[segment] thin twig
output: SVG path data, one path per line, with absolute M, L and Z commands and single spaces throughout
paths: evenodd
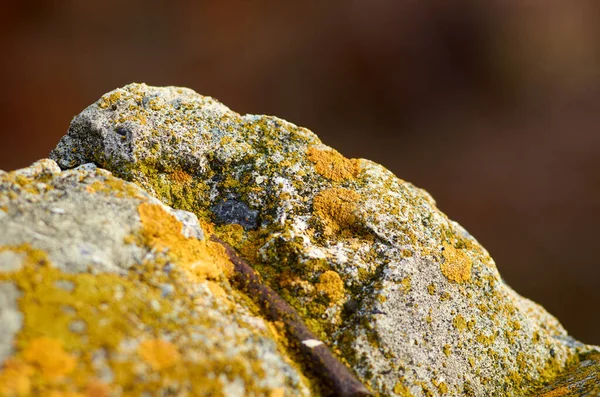
M 228 256 L 234 265 L 234 273 L 232 281 L 236 287 L 245 292 L 258 304 L 268 320 L 282 322 L 290 340 L 300 352 L 307 362 L 309 367 L 313 372 L 323 383 L 325 391 L 329 390 L 332 395 L 343 397 L 355 397 L 372 396 L 369 391 L 344 364 L 339 361 L 325 344 L 317 339 L 315 335 L 308 329 L 297 312 L 273 290 L 262 282 L 257 272 L 244 260 L 239 256 L 234 249 L 213 234 L 210 239 L 224 246 Z

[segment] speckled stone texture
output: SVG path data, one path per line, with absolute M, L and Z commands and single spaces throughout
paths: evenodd
M 46 159 L 24 169 L 8 173 L 0 172 L 0 396 L 104 397 L 125 395 L 180 396 L 307 396 L 311 394 L 307 382 L 287 355 L 271 325 L 256 315 L 247 298 L 233 290 L 228 281 L 231 269 L 222 246 L 209 242 L 196 216 L 185 211 L 169 208 L 134 184 L 126 182 L 91 164 L 63 172 L 54 161 Z
M 398 178 L 383 167 L 365 159 L 347 159 L 333 149 L 322 144 L 313 132 L 272 116 L 239 115 L 213 99 L 184 88 L 132 84 L 108 93 L 77 116 L 51 156 L 64 169 L 92 162 L 129 181 L 133 181 L 166 204 L 196 214 L 200 219 L 217 224 L 215 232 L 245 256 L 275 290 L 296 308 L 308 325 L 341 357 L 376 394 L 395 396 L 467 395 L 476 396 L 520 396 L 556 376 L 581 353 L 594 349 L 570 338 L 559 322 L 540 306 L 518 295 L 503 282 L 491 257 L 470 234 L 436 208 L 435 202 L 426 192 Z

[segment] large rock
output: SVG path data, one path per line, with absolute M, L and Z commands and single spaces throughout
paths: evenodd
M 140 395 L 257 396 L 310 395 L 305 379 L 287 356 L 270 325 L 257 316 L 227 281 L 231 266 L 222 247 L 207 240 L 195 215 L 167 207 L 135 185 L 117 178 L 91 164 L 62 172 L 53 160 L 42 160 L 28 168 L 0 175 L 0 396 L 79 396 Z
M 295 307 L 309 327 L 337 353 L 375 393 L 394 396 L 467 395 L 522 395 L 551 379 L 590 348 L 573 340 L 556 320 L 540 306 L 518 295 L 504 283 L 488 253 L 461 227 L 441 213 L 428 193 L 398 178 L 384 168 L 367 160 L 347 159 L 322 143 L 312 132 L 274 117 L 237 114 L 216 101 L 185 88 L 159 88 L 135 83 L 107 94 L 74 118 L 68 133 L 50 155 L 64 170 L 92 162 L 126 180 L 133 181 L 167 205 L 196 214 L 201 220 L 217 223 L 216 233 L 246 257 L 276 291 Z M 65 252 L 50 258 L 61 271 L 81 271 L 84 264 L 108 272 L 126 267 L 121 260 L 109 260 L 127 254 L 136 257 L 136 248 L 97 250 L 100 261 L 71 262 L 70 243 L 62 243 L 57 250 Z M 299 376 L 276 355 L 274 344 L 264 330 L 264 344 L 271 349 L 277 381 L 272 384 L 260 383 L 260 371 L 245 379 L 257 379 L 259 387 L 281 387 L 301 393 Z M 22 350 L 29 334 L 43 332 L 44 323 L 30 324 L 9 304 L 16 330 L 25 321 L 17 339 Z M 106 213 L 107 222 L 122 222 L 106 230 L 125 229 L 125 236 L 140 214 L 133 211 Z M 12 222 L 38 233 L 23 237 L 22 242 L 42 242 L 38 230 L 14 212 Z M 85 227 L 83 203 L 72 203 L 70 209 L 80 208 L 68 232 Z M 29 290 L 15 281 L 5 294 L 13 302 Z M 233 290 L 224 294 L 238 310 L 242 310 Z M 238 349 L 255 349 L 254 341 L 238 341 Z M 169 338 L 181 342 L 179 349 L 193 338 Z M 55 243 L 39 248 L 51 254 Z M 194 346 L 213 345 L 201 339 Z M 236 323 L 240 333 L 248 329 Z M 119 282 L 109 279 L 107 285 Z

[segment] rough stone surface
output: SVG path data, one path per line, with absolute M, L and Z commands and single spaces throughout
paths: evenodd
M 2 325 L 0 328 L 0 362 L 4 362 L 4 360 L 14 353 L 13 339 L 17 332 L 21 329 L 23 321 L 23 317 L 17 305 L 17 301 L 20 296 L 20 292 L 14 284 L 6 282 L 0 282 L 0 324 Z
M 112 176 L 110 172 L 89 164 L 63 172 L 53 160 L 42 160 L 28 168 L 0 175 L 0 396 L 44 396 L 95 397 L 124 395 L 271 396 L 299 396 L 311 394 L 308 383 L 288 357 L 271 325 L 256 315 L 247 298 L 231 289 L 227 277 L 232 268 L 221 246 L 207 240 L 196 216 L 184 211 L 169 208 L 135 185 Z
M 237 114 L 215 100 L 184 88 L 171 87 L 161 88 L 132 84 L 109 93 L 75 117 L 67 134 L 50 155 L 64 169 L 92 162 L 129 181 L 133 181 L 170 206 L 195 213 L 199 218 L 217 223 L 216 233 L 239 250 L 261 273 L 265 280 L 296 308 L 313 331 L 338 353 L 376 394 L 396 396 L 469 395 L 523 395 L 533 387 L 553 378 L 581 353 L 592 348 L 573 341 L 559 323 L 540 306 L 518 295 L 503 282 L 491 257 L 472 236 L 436 208 L 435 202 L 426 192 L 398 178 L 383 167 L 364 159 L 348 159 L 320 142 L 312 132 L 275 117 Z
M 159 88 L 135 83 L 109 93 L 75 117 L 67 133 L 50 156 L 64 169 L 92 162 L 138 184 L 168 205 L 195 213 L 200 218 L 218 223 L 217 234 L 238 249 L 261 273 L 267 282 L 300 311 L 307 324 L 345 359 L 362 380 L 376 393 L 395 396 L 466 395 L 522 395 L 535 385 L 550 380 L 589 347 L 573 341 L 559 323 L 540 306 L 518 295 L 504 283 L 488 253 L 462 228 L 437 209 L 434 201 L 426 192 L 394 176 L 390 171 L 368 160 L 348 159 L 320 142 L 312 132 L 275 117 L 237 114 L 215 100 L 184 88 L 171 87 Z

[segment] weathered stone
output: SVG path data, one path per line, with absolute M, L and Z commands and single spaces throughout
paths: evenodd
M 445 216 L 426 192 L 394 176 L 390 171 L 368 160 L 347 159 L 323 144 L 312 132 L 275 117 L 249 115 L 241 116 L 214 100 L 184 88 L 171 87 L 159 88 L 134 83 L 106 94 L 74 119 L 68 132 L 51 155 L 63 169 L 91 162 L 139 185 L 168 205 L 194 213 L 203 220 L 226 224 L 218 226 L 215 233 L 239 250 L 261 273 L 265 280 L 295 307 L 313 331 L 344 358 L 363 381 L 376 393 L 395 396 L 464 395 L 521 395 L 556 376 L 581 353 L 593 348 L 574 342 L 556 319 L 540 306 L 518 295 L 503 282 L 490 255 L 462 227 Z M 233 204 L 222 204 L 234 197 Z
M 5 360 L 14 353 L 13 338 L 22 326 L 23 321 L 23 317 L 18 308 L 17 303 L 20 293 L 14 284 L 6 282 L 0 282 L 0 324 L 3 324 L 0 328 L 0 363 Z M 17 259 L 15 256 L 9 259 Z M 15 263 L 19 263 L 17 260 Z
M 308 383 L 291 361 L 269 323 L 256 316 L 246 297 L 232 289 L 228 281 L 231 265 L 223 248 L 207 239 L 195 215 L 167 207 L 134 184 L 126 182 L 90 164 L 62 172 L 54 161 L 42 160 L 28 168 L 0 175 L 0 396 L 75 396 L 143 395 L 256 396 L 310 395 Z
M 244 203 L 231 198 L 229 199 L 225 199 L 219 202 L 211 208 L 212 213 L 214 214 L 217 221 L 221 224 L 230 224 L 234 223 L 242 226 L 247 229 L 252 229 L 256 227 L 257 217 L 258 211 L 249 209 L 249 207 Z

